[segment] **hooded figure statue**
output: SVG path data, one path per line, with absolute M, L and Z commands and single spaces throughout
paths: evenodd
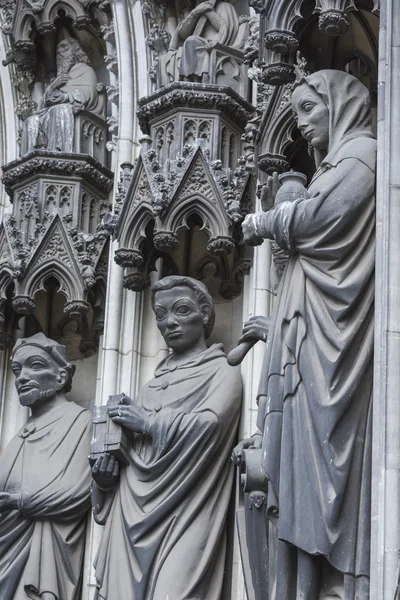
M 272 598 L 279 600 L 338 598 L 345 600 L 367 600 L 369 596 L 370 495 L 371 475 L 371 406 L 373 359 L 373 320 L 375 245 L 375 182 L 376 142 L 372 134 L 369 92 L 355 77 L 343 72 L 325 69 L 302 79 L 294 88 L 292 101 L 299 128 L 314 150 L 317 169 L 308 190 L 310 198 L 280 202 L 270 212 L 251 215 L 244 221 L 245 242 L 257 244 L 261 238 L 274 239 L 290 256 L 282 277 L 268 336 L 259 394 L 258 426 L 262 434 L 262 464 L 268 479 L 268 511 L 271 535 L 275 538 L 276 573 L 270 580 Z

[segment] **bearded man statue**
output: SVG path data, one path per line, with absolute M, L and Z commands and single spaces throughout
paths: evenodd
M 38 148 L 52 151 L 73 152 L 74 132 L 74 121 L 75 115 L 84 109 L 100 117 L 104 117 L 104 100 L 97 90 L 98 83 L 96 73 L 89 63 L 89 58 L 77 40 L 73 38 L 66 38 L 58 43 L 56 52 L 57 76 L 46 89 L 42 98 L 38 105 L 37 112 L 24 122 L 22 137 L 22 155 Z
M 74 367 L 66 360 L 66 348 L 41 333 L 17 342 L 12 353 L 11 366 L 15 376 L 15 383 L 21 405 L 30 407 L 31 415 L 26 425 L 20 430 L 0 456 L 0 587 L 2 600 L 78 600 L 81 596 L 82 573 L 87 515 L 90 504 L 90 470 L 88 462 L 91 434 L 91 413 L 68 400 L 64 394 L 70 390 Z

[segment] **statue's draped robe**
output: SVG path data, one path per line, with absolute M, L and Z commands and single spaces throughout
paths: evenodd
M 56 407 L 36 419 L 30 418 L 27 424 L 12 440 L 0 457 L 0 490 L 11 493 L 22 493 L 22 512 L 14 510 L 4 512 L 0 522 L 0 600 L 38 600 L 43 592 L 53 593 L 55 600 L 80 600 L 81 584 L 87 517 L 90 504 L 90 491 L 91 477 L 88 463 L 91 435 L 91 413 L 74 403 L 65 401 L 64 405 Z
M 258 425 L 263 433 L 263 465 L 269 480 L 269 514 L 276 525 L 279 538 L 310 554 L 325 556 L 334 568 L 352 577 L 369 576 L 371 421 L 371 407 L 373 352 L 373 330 L 376 143 L 371 134 L 365 96 L 356 89 L 348 89 L 342 76 L 325 71 L 306 79 L 323 98 L 330 111 L 330 142 L 328 155 L 321 163 L 309 187 L 310 199 L 282 203 L 266 215 L 263 235 L 274 239 L 291 254 L 281 282 L 266 349 L 262 379 L 260 384 Z M 344 597 L 353 599 L 353 591 Z
M 51 107 L 39 106 L 38 113 L 28 118 L 24 123 L 22 145 L 22 154 L 31 151 L 38 147 L 53 151 L 74 152 L 74 124 L 75 114 L 84 109 L 100 117 L 104 117 L 104 99 L 98 94 L 96 73 L 90 65 L 83 63 L 75 63 L 68 73 L 69 79 L 67 83 L 60 88 L 61 92 L 68 94 L 68 101 Z
M 194 75 L 200 77 L 204 74 L 210 74 L 210 50 L 206 48 L 207 42 L 217 42 L 223 45 L 233 47 L 238 34 L 239 22 L 235 8 L 228 2 L 220 1 L 215 4 L 214 10 L 220 22 L 219 30 L 217 30 L 207 17 L 207 14 L 203 16 L 196 16 L 191 12 L 178 26 L 171 41 L 170 50 L 162 62 L 165 67 L 169 82 L 178 79 L 178 69 L 180 78 L 185 78 Z M 201 31 L 197 31 L 199 21 L 204 23 Z
M 96 564 L 96 576 L 99 588 L 99 598 L 109 600 L 219 600 L 221 596 L 225 558 L 225 530 L 227 511 L 232 491 L 233 472 L 230 455 L 236 436 L 241 400 L 241 380 L 239 371 L 228 366 L 225 356 L 220 345 L 215 345 L 177 368 L 172 357 L 167 357 L 158 367 L 153 378 L 142 390 L 137 400 L 153 420 L 153 438 L 134 435 L 130 465 L 122 470 L 119 485 L 113 498 L 109 498 L 97 515 L 97 521 L 102 522 L 107 519 Z

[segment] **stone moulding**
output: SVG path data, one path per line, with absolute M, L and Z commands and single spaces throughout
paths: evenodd
M 2 181 L 5 187 L 7 193 L 12 199 L 13 193 L 13 187 L 21 182 L 26 181 L 29 177 L 41 174 L 62 175 L 81 177 L 84 180 L 93 185 L 102 192 L 106 194 L 111 191 L 113 184 L 113 173 L 94 159 L 88 155 L 81 155 L 40 150 L 35 150 L 18 159 L 13 161 L 2 167 L 3 173 Z
M 234 123 L 243 128 L 254 112 L 253 106 L 242 98 L 229 87 L 208 84 L 176 81 L 159 89 L 154 93 L 139 100 L 139 107 L 137 114 L 141 129 L 146 134 L 150 134 L 150 122 L 154 119 L 159 117 L 166 112 L 176 108 L 193 107 L 221 111 L 228 115 Z

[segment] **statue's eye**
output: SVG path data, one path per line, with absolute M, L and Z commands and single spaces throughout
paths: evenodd
M 313 109 L 315 105 L 315 104 L 308 102 L 303 105 L 303 108 L 305 112 L 310 113 Z
M 186 315 L 190 313 L 191 311 L 190 307 L 186 305 L 181 305 L 176 309 L 176 313 L 180 315 Z
M 46 365 L 43 363 L 39 361 L 34 361 L 30 364 L 30 368 L 33 370 L 40 370 L 46 368 Z
M 160 320 L 164 319 L 167 313 L 165 312 L 167 311 L 157 310 L 155 312 L 156 320 L 160 321 Z

